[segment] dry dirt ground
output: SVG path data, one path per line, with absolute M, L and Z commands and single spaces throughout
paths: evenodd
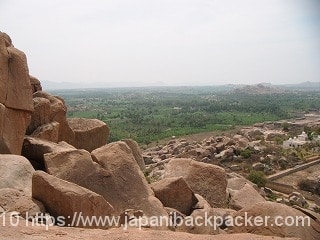
M 302 179 L 306 179 L 307 177 L 311 177 L 315 176 L 315 177 L 320 175 L 320 164 L 317 165 L 313 166 L 312 166 L 308 168 L 297 172 L 281 178 L 277 179 L 276 182 L 277 182 L 293 186 L 293 187 L 297 187 L 298 186 L 298 182 Z
M 104 239 L 113 240 L 139 240 L 143 239 L 152 240 L 164 239 L 179 240 L 252 240 L 267 240 L 274 239 L 272 240 L 289 239 L 298 239 L 296 238 L 266 237 L 257 235 L 249 234 L 213 235 L 196 235 L 187 233 L 179 232 L 165 231 L 145 229 L 140 230 L 138 229 L 132 229 L 124 230 L 121 228 L 116 228 L 108 230 L 74 228 L 51 226 L 48 230 L 43 226 L 29 226 L 27 227 L 25 222 L 21 220 L 18 226 L 10 226 L 10 223 L 7 218 L 5 222 L 1 216 L 0 221 L 0 240 L 22 240 L 20 239 L 28 240 L 61 239 L 65 240 L 78 239 L 89 239 L 100 240 Z

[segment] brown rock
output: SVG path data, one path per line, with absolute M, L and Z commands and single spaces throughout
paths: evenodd
M 320 175 L 318 176 L 310 176 L 306 178 L 299 181 L 299 188 L 303 190 L 308 191 L 312 193 L 318 194 L 320 197 Z
M 101 193 L 114 207 L 114 208 L 122 211 L 128 208 L 139 210 L 143 210 L 146 216 L 166 216 L 166 212 L 161 203 L 155 196 L 133 156 L 131 150 L 126 143 L 121 141 L 106 145 L 93 151 L 91 154 L 94 161 L 101 165 L 104 169 L 108 169 L 111 173 L 114 184 L 107 186 L 108 191 Z M 117 194 L 118 198 L 111 199 L 107 196 Z
M 59 128 L 60 124 L 57 122 L 53 122 L 45 124 L 44 124 L 38 127 L 30 136 L 32 137 L 39 138 L 45 140 L 47 140 L 53 142 L 58 142 L 59 136 Z
M 21 154 L 21 149 L 25 132 L 30 120 L 30 116 L 33 109 L 31 87 L 29 77 L 29 72 L 26 57 L 24 53 L 13 46 L 10 38 L 7 34 L 0 32 L 0 153 Z
M 283 133 L 278 132 L 280 133 L 273 132 L 272 133 L 268 133 L 266 137 L 266 141 L 276 141 L 278 139 L 282 139 L 287 135 Z
M 138 165 L 132 156 L 131 149 L 123 142 L 119 142 L 107 145 L 92 152 L 93 161 L 90 154 L 84 150 L 71 150 L 45 154 L 46 167 L 48 172 L 60 178 L 77 184 L 93 191 L 103 196 L 114 208 L 115 214 L 119 214 L 128 209 L 142 210 L 148 216 L 166 214 L 161 203 L 154 195 L 150 187 L 147 183 L 144 176 L 140 170 Z
M 182 177 L 173 177 L 171 178 L 166 178 L 159 181 L 151 184 L 151 187 L 154 192 L 156 197 L 161 201 L 164 206 L 176 209 L 182 213 L 189 216 L 192 211 L 193 206 L 196 204 L 197 200 L 192 191 L 188 185 Z
M 7 108 L 2 104 L 0 102 L 0 153 L 6 153 L 21 155 L 22 144 L 26 129 L 30 121 L 30 113 L 26 111 L 18 110 Z
M 45 209 L 42 203 L 36 200 L 31 198 L 31 196 L 25 196 L 22 192 L 15 189 L 9 188 L 2 188 L 4 189 L 0 189 L 0 206 L 2 206 L 6 212 L 12 212 L 14 211 L 19 213 L 23 218 L 27 218 L 36 216 L 38 214 L 45 213 Z
M 25 132 L 29 135 L 33 133 L 37 128 L 44 124 L 49 123 L 50 123 L 51 119 L 51 104 L 49 100 L 45 98 L 41 97 L 34 97 L 33 99 L 34 111 L 31 116 L 31 121 L 27 129 L 27 132 Z
M 33 76 L 29 75 L 30 79 L 31 89 L 32 87 L 32 93 L 39 91 L 43 91 L 42 90 L 41 82 L 38 79 Z
M 257 226 L 257 224 L 244 224 L 244 220 L 239 222 L 236 226 L 230 227 L 231 232 L 236 233 L 243 233 L 248 232 L 268 236 L 290 237 L 294 237 L 302 239 L 315 240 L 319 239 L 319 233 L 311 226 L 318 224 L 312 219 L 301 212 L 286 205 L 272 202 L 261 202 L 254 205 L 244 208 L 232 216 L 241 219 L 245 219 L 245 215 L 247 215 L 246 219 L 251 218 L 253 223 L 253 218 L 260 218 L 264 219 L 263 226 Z M 291 225 L 293 219 L 300 219 L 299 221 L 297 220 L 296 224 Z M 286 223 L 286 219 L 291 222 L 286 224 Z M 310 220 L 310 225 L 307 224 L 308 220 Z M 304 221 L 304 227 L 302 225 Z M 268 220 L 266 221 L 266 217 Z
M 194 209 L 201 209 L 208 210 L 212 208 L 210 204 L 200 195 L 199 194 L 195 194 L 196 200 L 197 198 L 197 202 L 194 206 Z
M 29 161 L 24 157 L 16 155 L 6 154 L 0 154 L 0 188 L 13 188 L 22 191 L 27 195 L 31 195 L 31 182 L 32 174 L 34 173 L 34 169 Z
M 9 78 L 9 60 L 10 56 L 8 51 L 7 48 L 8 47 L 12 44 L 10 38 L 7 34 L 0 32 L 0 103 L 5 103 L 8 89 L 7 90 Z
M 172 177 L 177 177 L 182 176 L 190 187 L 194 193 L 197 193 L 204 197 L 212 206 L 217 207 L 222 207 L 226 205 L 226 189 L 227 183 L 225 170 L 223 168 L 210 164 L 199 162 L 194 161 L 190 159 L 182 159 L 184 158 L 176 159 L 172 158 L 165 166 L 165 178 Z
M 45 166 L 48 173 L 66 181 L 72 182 L 89 189 L 100 194 L 102 193 L 107 191 L 107 188 L 114 184 L 112 180 L 110 171 L 103 168 L 92 160 L 90 153 L 83 149 L 68 149 L 70 150 L 57 151 L 49 153 L 44 154 Z M 117 195 L 114 195 L 113 198 L 117 198 Z M 103 196 L 107 194 L 104 193 Z M 111 194 L 108 196 L 111 197 Z
M 236 213 L 236 211 L 232 209 L 220 208 L 213 208 L 212 207 L 211 212 L 213 216 L 217 216 L 222 217 L 225 221 L 227 217 L 231 216 Z
M 33 165 L 36 169 L 44 169 L 44 154 L 54 152 L 59 152 L 76 149 L 74 147 L 64 142 L 59 142 L 58 144 L 50 141 L 40 139 L 27 136 L 24 140 L 22 152 L 22 155 L 28 159 Z
M 257 203 L 265 202 L 266 201 L 250 184 L 246 183 L 241 189 L 237 190 L 230 190 L 229 192 L 231 199 L 230 197 L 229 206 L 230 208 L 235 210 L 239 210 L 246 207 L 249 207 Z
M 259 188 L 257 185 L 251 182 L 243 177 L 234 177 L 227 180 L 227 188 L 234 190 L 238 190 L 242 189 L 245 185 L 246 184 L 248 184 L 251 185 L 258 193 L 260 189 Z
M 142 153 L 137 142 L 131 139 L 125 139 L 121 141 L 123 141 L 129 146 L 135 159 L 139 166 L 142 171 L 144 171 L 146 168 L 143 156 L 142 157 Z
M 198 209 L 193 212 L 189 217 L 188 216 L 184 219 L 183 224 L 181 224 L 177 227 L 176 231 L 181 231 L 190 233 L 195 234 L 202 234 L 215 235 L 220 234 L 225 232 L 219 228 L 219 224 L 214 225 L 214 221 L 212 221 L 212 226 L 206 222 L 205 218 L 206 219 L 214 216 L 214 212 L 210 209 L 209 211 L 202 209 Z M 190 217 L 190 219 L 198 219 L 196 224 L 192 226 L 188 223 L 188 219 Z
M 57 96 L 53 96 L 43 91 L 38 91 L 33 94 L 33 98 L 38 98 L 36 97 L 48 99 L 50 103 L 50 110 L 49 122 L 53 122 L 55 121 L 59 123 L 59 137 L 58 141 L 65 141 L 71 143 L 73 142 L 75 137 L 73 131 L 70 127 L 67 121 L 66 116 L 67 108 L 65 103 L 63 99 Z
M 17 110 L 21 110 L 29 112 L 33 112 L 32 95 L 31 86 L 30 84 L 29 73 L 26 56 L 23 52 L 13 47 L 11 40 L 8 35 L 0 32 L 0 97 L 0 102 L 8 108 Z
M 60 179 L 40 171 L 36 171 L 33 176 L 32 181 L 32 196 L 43 203 L 51 215 L 55 217 L 63 216 L 65 219 L 65 225 L 72 224 L 72 218 L 76 213 L 80 214 L 84 217 L 103 217 L 110 216 L 113 212 L 113 207 L 101 196 L 87 189 L 66 181 Z M 77 227 L 96 228 L 94 227 L 108 228 L 108 225 L 94 223 L 89 226 L 80 221 Z
M 220 152 L 224 150 L 225 148 L 225 144 L 223 143 L 218 143 L 215 147 L 217 150 L 218 151 Z
M 72 145 L 79 149 L 84 149 L 91 152 L 95 149 L 100 147 L 106 144 L 109 134 L 109 129 L 107 125 L 103 122 L 97 119 L 72 118 L 67 119 L 69 125 L 73 131 L 75 135 L 74 141 Z

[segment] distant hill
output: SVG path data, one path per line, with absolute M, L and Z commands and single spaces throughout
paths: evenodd
M 312 82 L 306 81 L 308 82 L 305 82 L 297 84 L 292 84 L 280 85 L 278 86 L 284 89 L 292 90 L 303 91 L 320 91 L 320 82 Z
M 249 94 L 255 95 L 266 94 L 273 94 L 286 92 L 287 90 L 282 89 L 277 86 L 273 86 L 270 84 L 266 85 L 261 83 L 262 84 L 252 85 L 246 85 L 239 88 L 237 88 L 234 90 L 233 91 L 234 93 Z
M 320 91 L 320 82 L 305 82 L 297 84 L 293 84 L 273 85 L 269 83 L 261 83 L 253 85 L 235 84 L 215 85 L 203 86 L 213 88 L 217 91 L 222 92 L 226 92 L 231 91 L 253 94 L 266 94 L 279 93 L 290 90 L 291 91 Z M 169 87 L 171 86 L 161 82 L 152 82 L 148 83 L 144 82 L 97 82 L 79 83 L 63 82 L 41 81 L 42 86 L 44 90 L 52 90 L 75 89 L 79 89 L 102 88 L 110 88 L 143 87 Z
M 75 89 L 80 89 L 101 88 L 115 88 L 136 87 L 149 87 L 160 86 L 164 86 L 166 85 L 162 82 L 153 82 L 149 83 L 139 82 L 96 82 L 80 83 L 62 82 L 42 81 L 41 80 L 41 84 L 44 90 L 54 90 Z

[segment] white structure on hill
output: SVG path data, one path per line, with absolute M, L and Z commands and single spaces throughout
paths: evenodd
M 305 142 L 306 144 L 308 140 L 308 136 L 303 130 L 302 134 L 298 135 L 299 136 L 292 138 L 294 139 L 290 138 L 289 139 L 283 142 L 283 148 L 287 149 L 290 148 L 297 148 L 305 144 Z

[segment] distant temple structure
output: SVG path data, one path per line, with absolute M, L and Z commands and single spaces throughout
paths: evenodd
M 303 145 L 308 142 L 308 135 L 303 131 L 301 134 L 296 137 L 292 138 L 290 138 L 287 140 L 283 142 L 283 148 L 287 149 L 290 148 L 297 148 Z

